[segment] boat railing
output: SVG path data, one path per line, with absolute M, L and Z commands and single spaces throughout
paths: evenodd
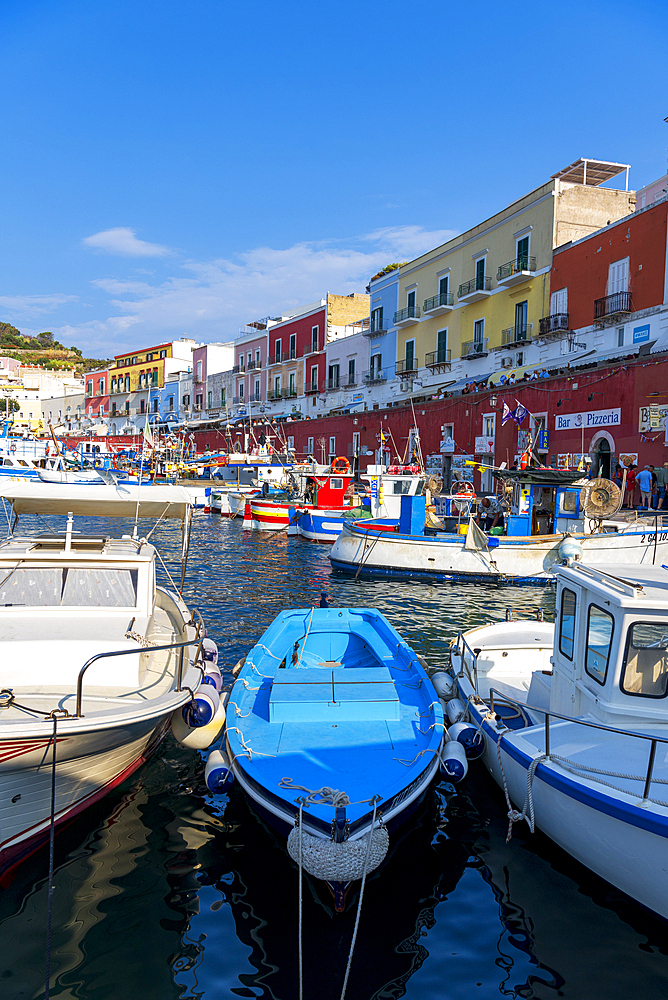
M 532 611 L 526 611 L 510 608 L 506 608 L 505 613 L 505 619 L 507 622 L 519 620 L 535 620 L 540 622 L 544 622 L 544 612 L 542 608 L 537 608 Z
M 545 733 L 544 753 L 547 758 L 551 757 L 550 738 L 550 720 L 554 719 L 592 728 L 627 737 L 651 742 L 644 782 L 643 800 L 648 799 L 655 764 L 657 744 L 668 744 L 668 737 L 663 737 L 621 729 L 600 723 L 569 716 L 541 707 L 531 705 L 514 699 L 497 689 L 490 687 L 489 697 L 490 701 L 490 711 L 495 714 L 494 703 L 494 694 L 498 696 L 499 701 L 517 708 L 521 713 L 532 712 L 544 716 L 545 721 L 544 725 Z
M 179 693 L 182 689 L 184 654 L 186 647 L 197 644 L 197 649 L 193 662 L 197 663 L 200 658 L 203 641 L 205 637 L 205 630 L 203 618 L 198 611 L 194 611 L 189 625 L 195 625 L 195 615 L 197 618 L 195 638 L 189 640 L 167 644 L 143 646 L 139 645 L 135 648 L 107 651 L 96 654 L 88 659 L 79 672 L 77 680 L 76 707 L 73 718 L 82 718 L 83 681 L 85 673 L 92 664 L 100 659 L 140 653 L 152 653 L 170 650 L 180 650 L 176 679 L 176 689 Z M 128 630 L 130 632 L 135 619 L 133 618 L 130 623 Z
M 477 695 L 478 691 L 477 658 L 482 649 L 478 648 L 472 649 L 464 637 L 463 633 L 459 630 L 455 643 L 454 652 L 460 656 L 462 665 L 460 671 L 454 676 L 462 676 L 465 671 L 469 681 L 473 687 Z M 465 652 L 469 652 L 471 659 L 472 673 L 464 654 Z

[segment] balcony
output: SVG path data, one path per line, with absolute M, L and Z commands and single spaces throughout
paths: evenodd
M 319 345 L 319 343 L 312 343 L 304 348 L 302 354 L 303 357 L 317 353 L 322 349 Z
M 328 379 L 325 383 L 325 391 L 334 391 L 351 389 L 357 387 L 357 379 L 354 375 L 351 380 L 350 376 L 339 376 L 339 377 Z
M 452 292 L 447 292 L 425 299 L 423 306 L 423 315 L 426 316 L 428 315 L 433 316 L 448 313 L 452 310 L 454 303 L 454 296 Z
M 261 360 L 255 360 L 248 363 L 247 368 L 248 371 L 254 370 L 261 369 L 262 365 Z
M 389 324 L 385 319 L 380 321 L 372 321 L 368 327 L 362 329 L 362 334 L 367 337 L 373 337 L 380 336 L 387 332 L 389 328 Z
M 526 344 L 530 342 L 532 338 L 532 334 L 533 324 L 527 324 L 525 325 L 518 325 L 502 330 L 502 342 L 499 349 L 507 347 L 512 347 L 518 345 Z
M 569 332 L 569 313 L 557 313 L 540 318 L 540 337 L 544 339 L 560 339 L 564 334 Z
M 233 367 L 232 372 L 234 374 L 242 373 L 245 371 L 245 367 L 243 363 L 242 363 Z
M 594 322 L 603 325 L 608 321 L 614 321 L 620 316 L 629 314 L 632 310 L 631 295 L 630 291 L 620 291 L 594 301 Z
M 292 358 L 296 357 L 296 351 L 291 352 L 277 352 L 269 357 L 268 361 L 268 365 L 270 366 L 283 363 L 291 359 Z
M 419 322 L 421 314 L 419 306 L 413 305 L 397 311 L 394 314 L 394 325 L 398 327 L 404 327 L 412 325 Z
M 515 260 L 499 266 L 497 273 L 497 283 L 505 287 L 510 287 L 528 280 L 534 273 L 536 269 L 536 258 L 522 255 Z
M 481 357 L 486 357 L 488 354 L 488 344 L 489 338 L 479 339 L 481 340 L 476 339 L 472 341 L 462 343 L 461 354 L 461 359 L 469 359 Z
M 491 277 L 485 276 L 478 276 L 468 281 L 460 284 L 458 291 L 458 299 L 460 303 L 467 304 L 473 303 L 487 298 L 491 293 Z
M 387 376 L 383 370 L 375 368 L 373 368 L 369 371 L 364 373 L 363 380 L 366 385 L 371 385 L 383 383 L 387 381 Z
M 451 365 L 451 350 L 442 349 L 437 351 L 426 354 L 425 359 L 425 366 L 430 369 L 432 373 L 450 371 Z
M 395 363 L 395 377 L 402 378 L 408 375 L 417 374 L 419 366 L 417 358 L 413 357 L 400 360 Z
M 310 382 L 306 384 L 305 393 L 307 395 L 313 395 L 319 393 L 319 388 L 318 383 L 314 384 Z

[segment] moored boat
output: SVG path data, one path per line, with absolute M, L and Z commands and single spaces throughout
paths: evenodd
M 532 832 L 536 826 L 582 863 L 649 909 L 668 920 L 668 875 L 665 862 L 668 838 L 668 573 L 665 566 L 629 570 L 629 566 L 588 567 L 575 563 L 557 569 L 557 625 L 510 620 L 461 632 L 451 647 L 452 667 L 461 701 L 448 704 L 448 711 L 460 716 L 466 702 L 469 726 L 484 736 L 483 762 L 507 795 L 510 826 L 525 819 Z
M 191 505 L 187 492 L 177 487 L 155 487 L 141 491 L 126 487 L 20 483 L 0 485 L 0 495 L 18 519 L 29 514 L 67 516 L 66 531 L 26 535 L 14 533 L 0 545 L 0 636 L 3 651 L 0 674 L 0 876 L 5 874 L 49 837 L 51 828 L 58 828 L 122 782 L 147 759 L 174 722 L 176 736 L 184 742 L 206 747 L 218 734 L 225 718 L 219 695 L 222 684 L 213 643 L 206 639 L 202 617 L 190 611 L 178 593 L 155 585 L 156 549 L 142 537 L 81 534 L 74 529 L 76 516 L 89 515 L 181 520 L 186 554 Z

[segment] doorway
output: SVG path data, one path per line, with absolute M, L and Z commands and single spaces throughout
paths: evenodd
M 610 445 L 607 439 L 602 438 L 596 443 L 595 459 L 593 465 L 593 476 L 611 479 L 611 456 Z

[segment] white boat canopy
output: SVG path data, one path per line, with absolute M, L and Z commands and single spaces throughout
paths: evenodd
M 15 514 L 67 514 L 110 517 L 171 518 L 186 522 L 193 504 L 190 496 L 185 488 L 172 485 L 159 486 L 151 485 L 142 486 L 118 484 L 114 485 L 60 484 L 21 482 L 12 482 L 0 485 L 0 499 L 11 504 Z

